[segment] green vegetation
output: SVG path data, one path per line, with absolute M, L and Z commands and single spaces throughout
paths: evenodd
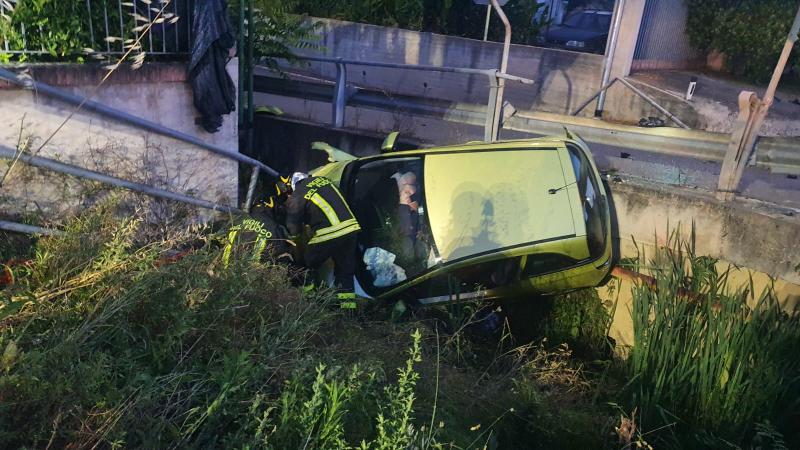
M 253 10 L 253 55 L 259 64 L 269 67 L 273 71 L 280 72 L 277 59 L 285 59 L 291 62 L 298 62 L 294 52 L 299 49 L 320 49 L 319 38 L 316 34 L 317 25 L 311 22 L 306 21 L 304 17 L 291 13 L 297 8 L 299 0 L 250 0 Z M 229 2 L 229 11 L 234 28 L 238 29 L 239 23 L 239 10 L 242 0 L 234 0 Z
M 674 238 L 671 243 L 674 251 L 660 250 L 648 264 L 650 268 L 640 267 L 639 271 L 648 271 L 658 280 L 655 290 L 639 285 L 633 291 L 634 344 L 627 362 L 631 403 L 639 407 L 643 419 L 651 428 L 666 427 L 665 432 L 658 434 L 667 442 L 685 445 L 723 448 L 727 442 L 744 443 L 769 422 L 784 431 L 795 429 L 800 417 L 800 359 L 795 352 L 800 340 L 800 316 L 783 311 L 771 288 L 757 294 L 751 286 L 735 289 L 728 281 L 731 268 L 719 274 L 716 259 L 696 255 L 692 242 L 682 242 Z
M 660 251 L 638 269 L 657 279 L 656 288 L 634 287 L 635 345 L 624 360 L 610 354 L 606 337 L 612 305 L 604 305 L 593 291 L 574 292 L 555 298 L 523 299 L 500 306 L 472 303 L 417 310 L 392 323 L 390 306 L 372 306 L 356 313 L 332 308 L 330 292 L 305 293 L 289 284 L 285 266 L 250 262 L 246 251 L 236 251 L 228 269 L 223 268 L 214 232 L 161 229 L 157 235 L 114 202 L 105 202 L 67 225 L 64 236 L 40 238 L 18 254 L 32 259 L 30 264 L 13 266 L 17 282 L 0 290 L 0 448 L 273 448 L 362 449 L 649 448 L 789 448 L 797 445 L 798 399 L 800 358 L 793 351 L 800 336 L 797 316 L 782 312 L 770 291 L 759 295 L 729 289 L 726 272 L 716 273 L 716 260 L 696 256 L 687 243 L 672 242 L 676 251 Z M 169 261 L 170 251 L 194 248 L 182 258 Z
M 323 2 L 312 0 L 296 0 L 295 12 L 318 17 L 322 17 L 423 31 L 481 39 L 483 35 L 486 10 L 485 6 L 478 6 L 469 1 L 437 0 L 334 0 Z M 512 25 L 512 42 L 520 44 L 533 44 L 542 24 L 535 20 L 535 14 L 541 6 L 534 0 L 517 0 L 507 4 L 504 9 Z M 493 13 L 489 36 L 493 40 L 503 40 L 503 27 L 496 14 Z
M 798 8 L 797 2 L 793 0 L 685 0 L 688 8 L 687 23 L 687 32 L 693 46 L 704 51 L 716 50 L 724 54 L 729 68 L 733 73 L 744 77 L 752 81 L 763 82 L 769 79 L 780 54 Z M 787 67 L 794 67 L 796 78 L 800 69 L 800 52 L 796 45 Z

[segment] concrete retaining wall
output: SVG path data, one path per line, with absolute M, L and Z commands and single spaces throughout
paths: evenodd
M 499 68 L 503 44 L 422 32 L 328 19 L 315 19 L 320 25 L 321 44 L 325 49 L 324 55 L 348 59 L 422 65 L 478 68 L 483 69 Z M 598 55 L 512 44 L 509 59 L 508 73 L 536 80 L 533 86 L 507 82 L 506 97 L 518 110 L 537 110 L 556 113 L 569 113 L 596 92 L 601 82 L 603 57 Z M 357 85 L 386 90 L 393 93 L 470 103 L 485 104 L 488 99 L 488 81 L 486 77 L 455 74 L 391 69 L 362 66 L 348 66 L 348 81 Z M 613 86 L 610 91 L 606 105 L 608 119 L 636 123 L 642 117 L 658 115 L 656 110 L 622 86 Z M 664 95 L 663 104 L 690 125 L 696 121 L 696 114 L 688 105 Z M 335 66 L 329 63 L 313 63 L 307 69 L 311 73 L 335 80 Z M 592 105 L 583 112 L 590 116 L 595 109 Z
M 189 144 L 147 132 L 94 114 L 80 111 L 41 150 L 39 156 L 55 158 L 68 163 L 232 206 L 237 202 L 238 168 L 236 163 Z M 185 64 L 147 63 L 138 72 L 121 67 L 95 94 L 93 100 L 198 137 L 234 152 L 238 151 L 238 133 L 235 113 L 225 117 L 223 125 L 217 133 L 209 134 L 193 123 L 197 113 L 193 106 L 191 89 L 186 82 Z M 99 185 L 17 164 L 4 182 L 0 196 L 0 210 L 5 215 L 20 215 L 30 213 L 43 213 L 46 218 L 56 218 L 73 213 L 96 199 L 103 190 Z M 62 102 L 0 82 L 0 143 L 12 147 L 27 140 L 33 150 L 37 149 L 71 112 L 73 107 Z M 28 67 L 28 71 L 34 79 L 86 96 L 106 73 L 99 66 L 58 64 Z M 229 73 L 236 81 L 237 65 L 234 59 L 228 66 Z M 166 215 L 176 207 L 171 203 L 162 207 Z

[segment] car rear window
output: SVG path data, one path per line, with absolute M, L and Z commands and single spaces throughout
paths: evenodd
M 423 159 L 418 157 L 384 158 L 355 168 L 352 185 L 348 190 L 350 205 L 362 229 L 358 236 L 359 260 L 357 274 L 360 284 L 369 292 L 389 288 L 416 276 L 436 264 L 436 252 L 427 221 L 423 177 Z

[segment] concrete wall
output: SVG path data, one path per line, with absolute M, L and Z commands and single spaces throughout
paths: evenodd
M 198 197 L 227 205 L 235 205 L 237 201 L 238 164 L 186 143 L 157 135 L 90 113 L 79 111 L 49 142 L 38 154 L 76 165 Z M 238 151 L 237 117 L 235 113 L 226 116 L 222 127 L 217 133 L 209 134 L 193 123 L 197 113 L 193 106 L 191 89 L 187 83 L 184 64 L 147 63 L 139 70 L 119 69 L 96 93 L 93 100 L 198 137 L 234 152 Z M 5 216 L 42 212 L 45 218 L 58 218 L 75 212 L 94 201 L 105 190 L 99 186 L 19 164 L 12 169 L 3 186 L 0 195 L 0 210 Z M 28 141 L 35 151 L 72 111 L 71 105 L 0 82 L 0 143 L 15 148 L 19 140 Z M 28 69 L 33 78 L 80 95 L 88 95 L 106 72 L 99 67 L 86 65 L 59 65 L 32 66 Z M 161 212 L 169 217 L 176 203 L 162 205 Z M 237 67 L 234 59 L 228 66 L 229 72 L 236 81 Z
M 696 254 L 718 258 L 718 274 L 730 269 L 729 289 L 753 287 L 756 299 L 766 289 L 773 289 L 778 299 L 788 311 L 800 305 L 800 217 L 783 215 L 770 210 L 762 205 L 740 201 L 726 203 L 717 201 L 713 196 L 686 189 L 653 185 L 611 183 L 611 190 L 617 223 L 613 232 L 623 257 L 642 256 L 648 261 L 658 248 L 667 245 L 670 240 L 669 233 L 679 229 L 685 242 L 690 242 L 692 226 L 695 232 Z M 600 296 L 615 305 L 611 335 L 619 345 L 628 346 L 633 344 L 633 329 L 630 313 L 633 303 L 631 291 L 633 284 L 630 280 L 617 280 L 599 290 Z
M 325 49 L 324 55 L 356 60 L 437 66 L 465 67 L 486 69 L 499 68 L 503 44 L 415 31 L 327 19 L 315 19 L 320 25 L 321 44 Z M 556 113 L 569 113 L 598 90 L 601 82 L 603 57 L 599 55 L 512 44 L 509 59 L 508 73 L 536 80 L 533 86 L 507 82 L 506 97 L 518 110 L 537 110 Z M 348 66 L 348 81 L 355 85 L 386 90 L 393 93 L 469 103 L 485 104 L 488 99 L 488 79 L 483 76 L 469 76 L 458 74 L 402 70 L 360 66 Z M 615 86 L 610 91 L 606 105 L 609 119 L 636 123 L 642 117 L 657 115 L 655 109 L 621 86 Z M 672 110 L 688 123 L 694 121 L 696 115 L 690 107 L 665 95 L 664 106 Z M 335 79 L 335 66 L 328 63 L 313 63 L 305 70 L 328 79 Z M 585 109 L 586 116 L 593 114 L 593 107 Z M 629 52 L 632 56 L 634 43 Z

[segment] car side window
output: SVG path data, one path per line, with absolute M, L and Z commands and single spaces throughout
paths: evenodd
M 492 289 L 502 287 L 513 283 L 519 280 L 520 272 L 520 257 L 513 257 L 465 266 L 429 280 L 415 287 L 414 291 L 418 298 L 424 298 L 453 295 L 474 292 L 484 289 Z
M 523 276 L 528 277 L 533 277 L 571 268 L 577 265 L 580 262 L 566 255 L 555 253 L 541 253 L 527 256 L 525 266 L 523 270 Z

